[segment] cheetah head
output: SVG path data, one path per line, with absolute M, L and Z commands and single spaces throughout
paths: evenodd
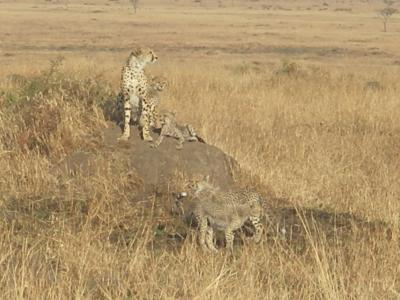
M 250 202 L 249 204 L 249 208 L 252 215 L 257 216 L 262 216 L 264 211 L 262 204 L 258 202 Z
M 154 76 L 156 77 L 152 77 L 151 80 L 150 84 L 152 89 L 153 89 L 160 92 L 166 89 L 168 85 L 166 78 L 165 78 L 161 76 Z
M 197 195 L 204 191 L 214 192 L 214 191 L 218 190 L 218 187 L 215 186 L 210 183 L 210 180 L 209 175 L 207 175 L 200 178 L 195 178 L 189 182 L 188 186 L 190 191 L 192 191 L 194 195 Z
M 158 56 L 156 55 L 152 49 L 143 47 L 138 47 L 132 51 L 130 56 L 133 58 L 133 57 L 146 63 L 153 63 L 157 61 L 158 60 Z
M 167 120 L 171 122 L 174 121 L 175 121 L 176 117 L 176 112 L 174 111 L 165 111 L 163 115 L 164 115 L 164 118 L 167 122 Z
M 193 126 L 189 124 L 186 124 L 186 130 L 188 134 L 188 140 L 191 141 L 198 141 L 197 135 L 196 131 L 195 131 Z
M 161 112 L 161 124 L 167 126 L 175 126 L 173 125 L 176 121 L 176 113 L 173 111 L 166 110 Z
M 172 204 L 171 211 L 173 215 L 184 215 L 185 211 L 184 206 L 184 198 L 186 198 L 188 196 L 186 192 L 181 192 L 177 193 L 173 193 L 173 197 L 174 199 Z

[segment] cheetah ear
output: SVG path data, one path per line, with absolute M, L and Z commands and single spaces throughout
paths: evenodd
M 136 57 L 138 56 L 142 53 L 142 49 L 139 47 L 135 48 L 131 53 L 131 55 Z
M 181 192 L 177 194 L 177 199 L 179 199 L 179 200 L 183 198 L 187 197 L 187 193 L 185 192 Z
M 184 199 L 187 195 L 186 192 L 179 192 L 175 193 L 172 193 L 174 200 L 171 204 L 172 204 L 171 211 L 173 214 L 182 215 L 184 214 L 183 201 L 183 197 Z
M 179 199 L 184 198 L 188 196 L 187 192 L 183 191 L 181 192 L 172 192 L 172 196 L 176 198 L 177 199 Z
M 203 179 L 205 182 L 209 183 L 209 175 L 205 175 Z

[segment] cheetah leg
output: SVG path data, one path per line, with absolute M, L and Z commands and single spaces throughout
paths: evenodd
M 177 150 L 181 150 L 183 148 L 183 144 L 185 140 L 183 136 L 181 135 L 179 135 L 178 138 L 178 143 L 176 147 Z
M 160 116 L 157 111 L 155 106 L 153 105 L 151 109 L 151 114 L 150 125 L 152 128 L 159 129 L 162 127 L 162 121 Z
M 156 148 L 161 144 L 165 136 L 165 126 L 164 128 L 163 126 L 160 134 L 158 138 L 151 146 L 151 147 Z
M 207 230 L 208 225 L 207 222 L 207 218 L 203 217 L 199 217 L 198 219 L 199 229 L 199 243 L 202 249 L 206 251 L 209 249 L 206 247 L 205 238 Z
M 123 129 L 124 123 L 125 114 L 124 113 L 124 98 L 122 92 L 120 92 L 117 96 L 117 102 L 116 100 L 117 105 L 115 114 L 116 113 L 115 117 L 117 117 L 117 125 L 122 129 Z
M 124 93 L 123 95 L 124 103 L 124 127 L 122 136 L 118 139 L 120 140 L 124 140 L 124 141 L 128 140 L 128 139 L 130 135 L 130 129 L 131 109 L 131 105 L 129 95 L 128 95 Z
M 190 137 L 188 139 L 189 143 L 190 142 L 198 141 L 197 135 L 194 130 L 193 126 L 189 124 L 187 124 L 183 125 L 187 128 L 190 135 Z
M 205 241 L 208 248 L 210 250 L 213 252 L 217 252 L 218 251 L 216 247 L 214 246 L 214 242 L 213 240 L 214 236 L 214 232 L 212 227 L 208 227 L 206 233 Z
M 261 222 L 259 217 L 250 217 L 250 220 L 255 229 L 256 233 L 255 232 L 254 239 L 257 244 L 258 243 L 261 241 L 263 230 L 263 226 Z
M 227 228 L 225 232 L 226 246 L 226 248 L 233 252 L 233 247 L 234 235 L 232 230 Z
M 143 140 L 150 142 L 154 140 L 153 139 L 150 134 L 150 118 L 149 114 L 146 110 L 142 110 L 141 119 L 140 117 L 141 123 L 140 121 L 142 128 L 142 134 Z

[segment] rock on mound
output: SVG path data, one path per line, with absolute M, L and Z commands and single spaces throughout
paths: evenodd
M 181 150 L 176 149 L 177 142 L 175 139 L 166 137 L 161 145 L 155 149 L 150 147 L 150 143 L 143 141 L 137 128 L 131 127 L 131 138 L 127 142 L 117 141 L 122 132 L 115 124 L 109 123 L 108 127 L 104 131 L 103 140 L 105 152 L 112 153 L 112 158 L 126 163 L 127 168 L 135 168 L 138 175 L 142 178 L 145 191 L 150 192 L 168 186 L 171 177 L 175 174 L 183 174 L 189 178 L 200 175 L 204 176 L 209 175 L 211 180 L 221 187 L 229 187 L 233 185 L 233 172 L 239 169 L 236 161 L 216 147 L 200 142 L 186 142 Z M 85 171 L 90 171 L 91 161 L 95 159 L 95 155 L 90 153 L 76 152 L 69 155 L 64 161 L 63 166 L 69 171 L 75 171 L 78 169 Z M 119 168 L 118 172 L 124 172 L 124 169 Z M 153 138 L 158 137 L 155 133 Z

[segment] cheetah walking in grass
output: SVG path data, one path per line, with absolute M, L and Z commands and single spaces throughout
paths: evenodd
M 121 79 L 121 94 L 124 104 L 124 122 L 123 133 L 119 140 L 127 140 L 130 135 L 130 123 L 132 115 L 132 109 L 136 112 L 140 111 L 140 116 L 142 119 L 142 136 L 145 141 L 152 141 L 150 134 L 151 113 L 155 110 L 151 103 L 149 103 L 147 95 L 148 91 L 148 80 L 144 72 L 144 69 L 147 64 L 156 62 L 158 58 L 152 50 L 147 48 L 138 48 L 131 52 L 125 65 L 122 70 Z
M 218 251 L 214 244 L 214 230 L 220 230 L 225 233 L 226 247 L 232 251 L 233 249 L 234 231 L 241 228 L 246 221 L 250 221 L 255 229 L 254 240 L 258 243 L 261 239 L 263 230 L 263 226 L 261 220 L 264 215 L 263 200 L 258 193 L 245 190 L 235 191 L 223 191 L 211 185 L 205 181 L 200 181 L 192 187 L 193 195 L 191 201 L 184 200 L 187 196 L 186 192 L 179 193 L 176 199 L 176 210 L 186 217 L 193 216 L 199 228 L 199 244 L 205 250 Z
M 153 148 L 157 148 L 161 144 L 163 140 L 166 136 L 172 137 L 178 139 L 178 143 L 176 147 L 178 150 L 182 149 L 185 141 L 193 142 L 194 141 L 198 141 L 204 143 L 204 141 L 202 138 L 198 137 L 192 125 L 188 124 L 180 125 L 176 122 L 175 114 L 171 112 L 165 112 L 161 117 L 160 124 L 161 122 L 161 130 L 160 134 L 158 138 L 152 145 Z

